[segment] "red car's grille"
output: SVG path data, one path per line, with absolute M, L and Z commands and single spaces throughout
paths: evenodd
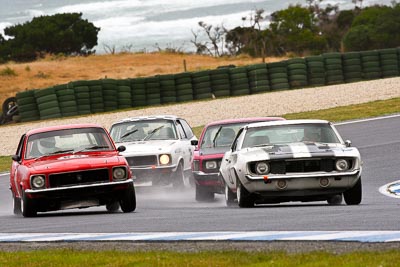
M 96 169 L 98 170 L 93 170 L 73 172 L 66 173 L 54 174 L 49 175 L 49 182 L 50 188 L 62 187 L 66 186 L 86 184 L 89 184 L 101 182 L 109 182 L 109 173 L 108 169 Z
M 144 166 L 157 165 L 157 158 L 155 155 L 152 155 L 148 156 L 144 156 L 126 157 L 127 162 L 128 161 L 129 166 Z

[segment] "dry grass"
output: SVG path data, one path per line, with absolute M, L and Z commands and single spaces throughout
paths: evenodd
M 113 55 L 94 55 L 86 57 L 63 57 L 49 56 L 45 58 L 34 62 L 24 63 L 9 63 L 0 65 L 0 70 L 6 69 L 13 71 L 16 75 L 0 76 L 0 105 L 8 97 L 15 96 L 16 92 L 31 89 L 38 89 L 77 80 L 88 80 L 106 78 L 104 77 L 117 79 L 132 78 L 143 76 L 150 76 L 158 74 L 167 74 L 184 72 L 184 61 L 186 61 L 187 71 L 193 71 L 207 69 L 213 69 L 219 66 L 233 64 L 237 66 L 263 62 L 260 58 L 241 57 L 229 58 L 217 58 L 206 56 L 183 54 L 151 53 L 146 54 L 134 53 L 122 53 Z M 273 62 L 283 60 L 280 58 L 269 58 L 266 62 Z

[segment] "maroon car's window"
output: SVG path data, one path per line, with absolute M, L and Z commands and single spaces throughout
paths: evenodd
M 207 128 L 200 145 L 200 147 L 204 148 L 217 147 L 230 147 L 237 133 L 241 127 L 248 123 L 234 123 L 236 124 L 215 125 Z
M 29 136 L 26 149 L 25 156 L 27 159 L 40 157 L 44 155 L 48 155 L 60 153 L 77 153 L 83 151 L 91 151 L 114 150 L 112 143 L 105 131 L 100 128 L 78 128 L 76 129 L 70 129 L 47 132 L 36 134 Z

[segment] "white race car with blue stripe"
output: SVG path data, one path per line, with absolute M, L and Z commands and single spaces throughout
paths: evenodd
M 229 151 L 225 153 L 220 169 L 220 173 L 225 183 L 225 198 L 228 206 L 233 205 L 237 201 L 240 207 L 251 207 L 255 204 L 288 202 L 289 201 L 326 201 L 330 204 L 341 204 L 343 197 L 347 205 L 357 205 L 361 202 L 362 196 L 361 174 L 362 170 L 360 154 L 357 148 L 351 146 L 351 142 L 343 140 L 331 122 L 320 120 L 288 120 L 281 121 L 254 123 L 243 127 L 238 133 Z

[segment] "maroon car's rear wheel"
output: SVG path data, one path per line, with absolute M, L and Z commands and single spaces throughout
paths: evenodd
M 37 214 L 36 207 L 33 199 L 28 198 L 26 194 L 23 191 L 21 201 L 21 211 L 23 216 L 26 217 L 35 217 Z
M 214 192 L 209 191 L 206 187 L 199 185 L 196 184 L 196 186 L 195 197 L 196 201 L 202 202 L 206 202 L 213 201 L 214 199 Z
M 122 195 L 121 199 L 120 200 L 120 204 L 121 210 L 125 213 L 129 212 L 133 212 L 136 208 L 136 198 L 135 191 L 133 183 L 131 183 Z

